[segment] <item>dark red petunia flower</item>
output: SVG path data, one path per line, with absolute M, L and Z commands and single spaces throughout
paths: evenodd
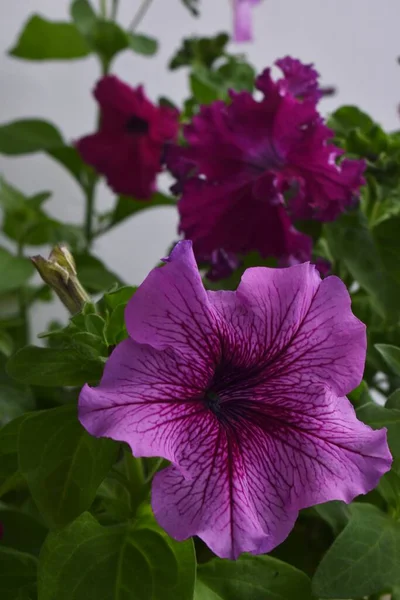
M 153 105 L 145 95 L 141 85 L 134 89 L 114 76 L 105 76 L 98 83 L 94 91 L 94 95 L 100 106 L 101 118 L 99 131 L 78 140 L 76 146 L 84 161 L 94 167 L 97 171 L 105 176 L 109 185 L 116 193 L 133 196 L 142 199 L 149 198 L 155 190 L 156 175 L 161 171 L 165 144 L 175 140 L 178 132 L 178 112 L 170 107 Z
M 211 256 L 217 250 L 240 254 L 257 251 L 263 256 L 274 256 L 280 259 L 294 258 L 301 262 L 311 257 L 311 240 L 295 229 L 293 223 L 298 219 L 332 220 L 353 203 L 363 182 L 364 162 L 346 159 L 338 160 L 343 151 L 329 142 L 333 134 L 325 125 L 316 108 L 316 101 L 320 95 L 317 83 L 317 74 L 311 65 L 304 65 L 288 57 L 276 62 L 284 73 L 284 77 L 274 82 L 268 68 L 257 78 L 256 86 L 264 95 L 259 102 L 247 92 L 236 93 L 232 91 L 230 104 L 219 101 L 203 107 L 184 130 L 187 147 L 175 148 L 167 157 L 168 167 L 178 180 L 174 190 L 183 193 L 179 203 L 180 229 L 186 239 L 192 239 L 197 259 Z

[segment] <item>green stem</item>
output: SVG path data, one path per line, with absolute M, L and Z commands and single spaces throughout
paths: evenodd
M 99 9 L 100 15 L 102 19 L 106 19 L 107 17 L 107 0 L 100 0 L 100 5 Z
M 112 0 L 112 3 L 110 16 L 110 20 L 115 21 L 117 17 L 118 8 L 119 2 L 119 0 Z
M 124 467 L 125 475 L 129 483 L 132 513 L 135 514 L 136 510 L 141 502 L 144 500 L 146 489 L 144 485 L 144 476 L 142 460 L 133 456 L 129 450 L 125 449 L 124 452 Z
M 86 196 L 85 224 L 85 226 L 86 250 L 89 251 L 93 240 L 93 222 L 94 212 L 95 192 L 97 181 L 95 178 L 89 185 L 87 189 Z
M 26 299 L 26 290 L 24 286 L 22 286 L 18 293 L 19 314 L 22 321 L 21 332 L 21 337 L 22 345 L 25 346 L 29 341 L 30 333 L 29 326 L 28 313 L 28 309 Z M 19 242 L 17 252 L 18 257 L 24 257 L 24 246 L 22 242 Z
M 136 29 L 144 17 L 150 7 L 152 0 L 144 0 L 136 13 L 133 18 L 131 23 L 128 29 L 132 32 Z

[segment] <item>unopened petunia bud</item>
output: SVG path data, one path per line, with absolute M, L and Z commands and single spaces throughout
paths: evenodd
M 75 262 L 72 255 L 65 246 L 56 246 L 50 254 L 48 260 L 39 255 L 30 258 L 44 282 L 48 284 L 56 293 L 61 301 L 72 314 L 79 312 L 83 307 L 85 303 L 91 301 L 89 296 L 79 281 L 77 274 Z

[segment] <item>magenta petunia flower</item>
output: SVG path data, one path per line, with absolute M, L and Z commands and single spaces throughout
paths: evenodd
M 168 167 L 178 180 L 173 190 L 183 193 L 179 203 L 181 233 L 193 241 L 195 253 L 198 258 L 209 256 L 216 250 L 242 254 L 251 251 L 258 251 L 264 256 L 273 255 L 281 259 L 292 255 L 302 261 L 311 257 L 311 240 L 294 229 L 293 222 L 298 219 L 332 220 L 353 203 L 363 182 L 364 161 L 341 159 L 342 151 L 328 141 L 334 135 L 324 124 L 316 108 L 316 101 L 319 95 L 316 72 L 311 65 L 303 65 L 298 61 L 287 57 L 277 62 L 284 72 L 284 77 L 274 82 L 268 69 L 257 78 L 257 87 L 264 95 L 259 102 L 247 92 L 231 93 L 231 103 L 217 101 L 201 109 L 184 131 L 188 146 L 177 149 L 167 157 Z
M 234 21 L 233 28 L 234 32 L 233 37 L 234 41 L 241 42 L 252 41 L 253 37 L 252 18 L 252 8 L 261 1 L 259 0 L 232 0 L 233 4 L 233 13 Z
M 384 430 L 375 431 L 358 421 L 346 394 L 359 384 L 363 371 L 366 349 L 365 327 L 351 312 L 349 294 L 340 279 L 331 276 L 322 281 L 314 268 L 307 263 L 284 269 L 253 268 L 246 271 L 236 292 L 207 292 L 203 287 L 189 240 L 176 245 L 164 267 L 154 268 L 125 309 L 129 338 L 118 345 L 107 362 L 101 383 L 97 388 L 83 387 L 79 402 L 80 421 L 91 434 L 128 442 L 135 456 L 162 456 L 172 464 L 153 478 L 152 507 L 159 524 L 178 541 L 194 535 L 201 537 L 218 556 L 236 558 L 241 552 L 264 553 L 281 543 L 292 529 L 299 509 L 335 499 L 347 502 L 375 487 L 392 462 Z
M 99 131 L 78 140 L 76 146 L 84 161 L 94 167 L 97 171 L 105 176 L 109 185 L 116 193 L 133 196 L 143 199 L 150 197 L 155 190 L 156 175 L 161 171 L 164 148 L 166 143 L 175 140 L 178 132 L 178 112 L 166 106 L 156 106 L 149 101 L 145 95 L 142 86 L 132 88 L 114 76 L 105 76 L 98 83 L 94 91 L 94 95 L 100 106 L 101 114 Z

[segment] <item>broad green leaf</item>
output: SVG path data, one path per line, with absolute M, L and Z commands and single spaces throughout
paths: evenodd
M 64 526 L 90 507 L 99 486 L 106 476 L 116 458 L 119 445 L 108 439 L 91 437 L 79 423 L 76 406 L 68 405 L 61 407 L 32 414 L 21 424 L 18 447 L 20 469 L 28 483 L 33 499 L 50 527 Z
M 5 249 L 0 247 L 0 294 L 4 294 L 21 288 L 30 278 L 34 272 L 33 266 L 27 258 L 19 257 L 14 256 Z
M 79 386 L 87 383 L 96 384 L 102 375 L 103 367 L 102 361 L 94 359 L 92 355 L 85 353 L 78 348 L 72 349 L 68 347 L 64 349 L 46 348 L 31 346 L 26 346 L 18 351 L 9 360 L 7 364 L 7 371 L 9 375 L 18 381 L 32 385 L 51 386 Z
M 111 225 L 113 226 L 138 212 L 159 206 L 176 206 L 176 199 L 170 196 L 165 195 L 159 192 L 155 192 L 149 200 L 138 200 L 131 197 L 121 196 L 119 197 L 111 219 Z
M 104 300 L 105 304 L 108 309 L 113 310 L 121 304 L 127 304 L 135 292 L 137 288 L 133 286 L 125 286 L 112 292 L 109 292 L 104 295 Z
M 22 416 L 10 422 L 0 429 L 0 497 L 9 491 L 18 487 L 25 483 L 19 471 L 18 456 L 18 441 L 20 429 L 23 422 L 28 416 L 23 414 Z
M 94 24 L 87 39 L 94 51 L 100 55 L 107 65 L 109 64 L 116 55 L 128 47 L 128 37 L 126 33 L 117 23 L 98 19 Z
M 0 582 L 1 600 L 17 600 L 30 597 L 22 594 L 29 594 L 29 591 L 35 587 L 37 575 L 37 559 L 32 555 L 14 550 L 10 548 L 0 546 Z
M 48 531 L 46 527 L 31 515 L 26 513 L 19 509 L 5 505 L 0 507 L 0 521 L 3 527 L 3 535 L 1 539 L 1 544 L 5 546 L 13 548 L 22 552 L 27 552 L 31 554 L 38 555 Z
M 396 375 L 400 376 L 400 348 L 396 347 L 392 345 L 384 344 L 375 344 L 375 347 L 381 355 L 387 364 Z
M 374 429 L 380 429 L 386 426 L 388 433 L 388 443 L 393 456 L 400 458 L 400 410 L 383 407 L 373 403 L 369 403 L 357 409 L 357 417 L 362 421 Z
M 101 527 L 90 514 L 85 513 L 63 530 L 51 533 L 48 537 L 42 550 L 39 563 L 38 584 L 40 600 L 93 600 L 97 599 L 112 600 L 192 600 L 195 576 L 195 560 L 192 540 L 179 543 L 168 537 L 153 521 L 146 518 L 112 527 Z
M 132 33 L 128 33 L 127 36 L 129 48 L 131 48 L 135 52 L 147 56 L 152 56 L 157 53 L 158 47 L 158 41 L 154 38 L 142 34 Z
M 35 408 L 35 404 L 34 399 L 28 386 L 11 385 L 12 381 L 11 379 L 10 382 L 0 382 L 0 425 L 4 425 L 22 414 Z
M 315 512 L 330 526 L 335 536 L 338 535 L 347 524 L 350 516 L 349 508 L 343 501 L 331 501 L 326 503 L 320 504 L 314 507 Z
M 360 211 L 353 211 L 343 215 L 334 222 L 325 225 L 324 230 L 332 255 L 337 259 L 343 262 L 354 278 L 369 294 L 380 314 L 397 321 L 400 313 L 400 280 L 397 272 L 387 262 L 380 243 L 375 239 L 375 235 L 379 237 L 381 227 L 384 223 L 374 228 L 374 236 L 372 234 L 368 228 L 366 220 Z M 391 239 L 391 252 L 397 255 L 400 251 L 400 236 Z
M 116 283 L 120 283 L 121 281 L 118 275 L 108 270 L 102 262 L 95 257 L 85 253 L 86 254 L 75 254 L 74 256 L 79 280 L 88 293 L 97 293 L 108 289 Z
M 198 566 L 196 588 L 194 600 L 308 600 L 312 600 L 310 580 L 305 573 L 281 561 L 269 556 L 256 556 L 244 555 L 236 561 L 214 559 L 207 563 Z
M 11 122 L 0 126 L 0 153 L 11 155 L 18 155 L 56 148 L 64 144 L 63 139 L 59 131 L 49 122 L 37 119 L 25 119 Z
M 398 516 L 400 513 L 400 459 L 394 459 L 391 470 L 384 475 L 380 480 L 377 489 L 380 494 L 386 501 L 388 505 L 394 512 Z
M 341 107 L 332 114 L 329 118 L 328 124 L 335 132 L 339 136 L 345 136 L 349 134 L 349 132 L 355 129 L 360 129 L 368 132 L 374 125 L 373 120 L 365 113 L 355 106 L 348 105 Z
M 397 390 L 396 390 L 389 396 L 385 405 L 385 408 L 390 409 L 396 409 L 400 410 L 400 389 L 399 389 Z
M 336 539 L 323 558 L 316 572 L 312 582 L 314 594 L 319 598 L 344 599 L 364 597 L 390 590 L 394 586 L 400 586 L 400 524 L 371 505 L 354 503 L 350 508 L 352 517 L 344 530 Z
M 221 97 L 223 93 L 223 90 L 218 81 L 214 81 L 211 71 L 197 69 L 195 73 L 191 73 L 189 78 L 191 91 L 193 95 L 199 104 L 210 104 Z
M 25 25 L 15 47 L 11 49 L 9 53 L 15 57 L 30 60 L 68 60 L 86 57 L 90 52 L 90 48 L 74 23 L 64 22 L 53 22 L 45 19 L 38 15 L 33 15 Z
M 0 353 L 7 357 L 8 357 L 12 354 L 14 347 L 14 341 L 10 333 L 8 332 L 4 329 L 0 329 Z
M 78 29 L 82 35 L 87 36 L 91 31 L 97 21 L 97 17 L 95 12 L 92 6 L 88 0 L 74 0 L 71 5 L 70 10 L 71 16 L 73 21 Z
M 347 394 L 349 399 L 355 408 L 358 408 L 362 406 L 371 402 L 372 401 L 367 383 L 363 380 L 358 387 L 354 389 L 351 393 Z
M 124 339 L 128 337 L 127 330 L 126 330 L 124 314 L 126 305 L 125 304 L 121 304 L 115 308 L 110 317 L 107 324 L 106 331 L 106 338 L 109 345 L 113 345 L 118 343 Z
M 22 192 L 10 184 L 2 177 L 0 177 L 0 204 L 3 209 L 10 212 L 13 211 L 23 210 L 26 208 L 27 198 Z

